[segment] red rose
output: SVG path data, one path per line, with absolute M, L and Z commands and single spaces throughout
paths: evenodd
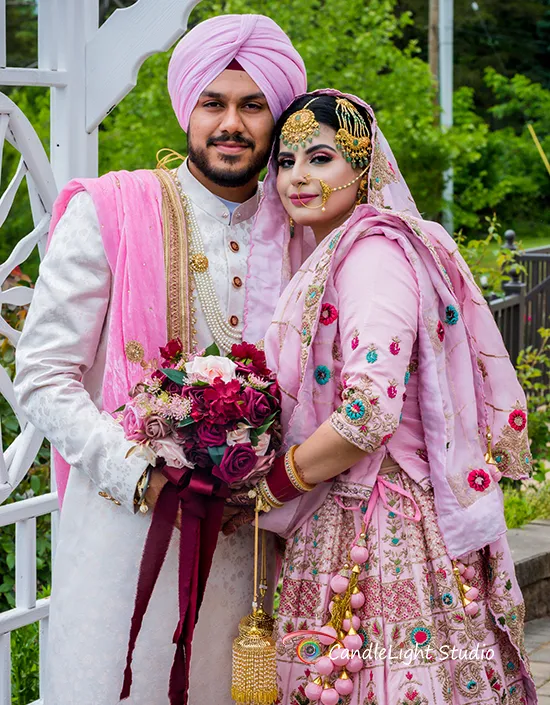
M 188 439 L 183 446 L 186 458 L 198 468 L 207 469 L 211 468 L 212 462 L 208 451 L 204 448 L 200 448 L 194 439 Z
M 178 338 L 168 341 L 166 346 L 159 348 L 161 356 L 164 360 L 171 361 L 183 352 L 183 346 L 182 341 Z
M 250 387 L 246 387 L 243 392 L 244 403 L 243 412 L 244 417 L 248 420 L 253 427 L 260 427 L 266 420 L 272 411 L 268 398 L 261 392 Z
M 226 440 L 226 432 L 223 427 L 211 424 L 203 420 L 196 429 L 196 432 L 199 446 L 203 448 L 214 447 L 225 444 Z
M 237 363 L 240 363 L 239 368 L 244 366 L 247 371 L 262 375 L 268 375 L 270 372 L 266 365 L 266 360 L 265 353 L 249 343 L 244 342 L 238 345 L 233 345 L 231 351 L 231 355 Z
M 206 389 L 205 387 L 196 387 L 188 386 L 182 388 L 182 397 L 186 397 L 189 398 L 192 404 L 191 417 L 197 422 L 208 416 L 209 411 L 207 402 L 205 401 L 204 396 Z
M 250 442 L 245 444 L 238 444 L 228 447 L 225 452 L 219 467 L 215 466 L 212 471 L 213 474 L 229 485 L 245 477 L 254 467 L 257 461 L 257 456 Z

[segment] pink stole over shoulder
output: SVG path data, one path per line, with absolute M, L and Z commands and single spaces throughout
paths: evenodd
M 128 401 L 128 391 L 139 381 L 143 372 L 138 358 L 151 359 L 158 355 L 158 348 L 167 342 L 167 301 L 163 238 L 162 195 L 160 183 L 153 171 L 140 170 L 135 172 L 122 171 L 109 173 L 97 179 L 74 179 L 62 190 L 54 205 L 48 240 L 49 245 L 57 224 L 64 213 L 71 198 L 78 192 L 85 191 L 91 196 L 97 213 L 104 249 L 112 274 L 112 287 L 108 320 L 108 335 L 106 361 L 102 392 L 102 405 L 104 410 L 112 412 Z M 54 459 L 59 500 L 62 505 L 70 467 L 55 450 Z M 132 341 L 140 345 L 131 346 L 133 362 L 127 358 L 126 347 Z

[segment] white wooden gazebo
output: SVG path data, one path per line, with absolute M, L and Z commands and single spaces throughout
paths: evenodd
M 5 139 L 22 155 L 15 176 L 0 198 L 0 228 L 6 220 L 18 189 L 25 179 L 29 194 L 34 227 L 30 234 L 21 233 L 20 240 L 6 261 L 0 264 L 0 334 L 16 345 L 20 334 L 2 318 L 1 305 L 24 306 L 30 302 L 33 290 L 24 286 L 6 289 L 3 285 L 14 268 L 24 262 L 36 247 L 43 253 L 53 203 L 59 188 L 72 178 L 98 175 L 98 125 L 135 85 L 139 68 L 148 56 L 168 49 L 185 31 L 190 13 L 200 0 L 139 0 L 127 9 L 118 9 L 99 27 L 99 0 L 37 0 L 38 20 L 38 68 L 6 67 L 6 0 L 0 0 L 0 91 L 3 86 L 40 86 L 50 88 L 51 106 L 50 162 L 26 115 L 4 94 L 0 92 L 0 157 Z M 12 384 L 6 371 L 0 365 L 0 391 L 15 412 L 20 426 L 20 435 L 7 449 L 0 443 L 0 528 L 16 524 L 16 607 L 0 614 L 0 705 L 11 705 L 10 632 L 34 622 L 40 622 L 40 672 L 41 684 L 46 653 L 49 599 L 36 600 L 36 517 L 51 513 L 54 545 L 57 516 L 57 497 L 54 486 L 51 492 L 2 506 L 28 472 L 43 441 L 42 435 L 27 422 L 14 397 Z

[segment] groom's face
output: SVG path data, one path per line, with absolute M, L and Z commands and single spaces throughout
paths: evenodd
M 219 186 L 230 187 L 242 187 L 257 177 L 269 158 L 274 122 L 264 94 L 246 72 L 238 70 L 225 70 L 203 91 L 196 106 L 191 115 L 188 133 L 188 149 L 190 161 L 210 180 Z

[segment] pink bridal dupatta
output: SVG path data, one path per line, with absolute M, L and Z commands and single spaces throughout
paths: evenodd
M 269 365 L 276 371 L 283 394 L 283 423 L 286 447 L 304 441 L 332 413 L 337 381 L 316 385 L 312 351 L 321 332 L 319 324 L 322 305 L 335 299 L 334 275 L 358 238 L 382 234 L 401 245 L 415 273 L 421 294 L 418 321 L 419 367 L 419 402 L 439 525 L 450 556 L 454 558 L 492 543 L 506 532 L 502 496 L 498 483 L 500 474 L 519 479 L 528 475 L 531 461 L 528 445 L 525 398 L 492 315 L 453 239 L 440 225 L 421 219 L 386 141 L 376 127 L 376 120 L 370 108 L 354 96 L 345 96 L 365 106 L 372 116 L 374 151 L 369 176 L 369 205 L 358 206 L 351 218 L 322 242 L 301 267 L 300 286 L 293 280 L 285 290 L 275 313 L 274 322 L 264 340 Z M 321 506 L 330 488 L 327 482 L 313 491 L 264 517 L 263 526 L 288 537 Z M 265 186 L 265 194 L 257 224 L 256 240 L 271 238 L 274 226 L 282 228 L 289 243 L 288 226 L 275 190 L 275 166 L 272 162 Z M 338 480 L 372 485 L 377 469 L 369 465 L 369 457 Z M 298 270 L 299 256 L 292 262 L 292 249 L 305 251 L 306 234 L 298 231 L 290 247 L 289 269 Z M 488 433 L 492 433 L 492 449 L 499 470 L 485 461 Z M 471 472 L 480 470 L 485 481 L 482 492 L 471 486 Z M 261 288 L 251 285 L 248 292 L 250 302 L 261 296 Z M 326 326 L 322 326 L 322 344 L 324 350 L 331 350 Z M 284 241 L 272 237 L 271 246 L 274 254 Z M 276 286 L 277 273 L 273 271 L 272 280 L 264 282 L 264 287 Z M 251 268 L 261 267 L 251 252 Z M 330 89 L 316 92 L 343 95 Z

